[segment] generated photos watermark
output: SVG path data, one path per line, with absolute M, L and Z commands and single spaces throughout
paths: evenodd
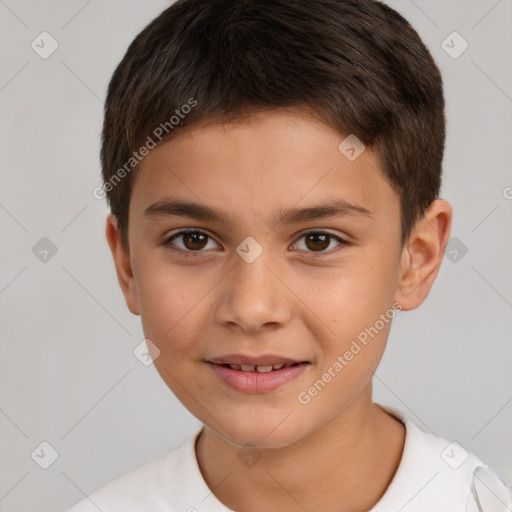
M 152 134 L 147 137 L 146 141 L 138 150 L 133 152 L 131 157 L 125 162 L 123 166 L 118 169 L 102 186 L 96 187 L 93 191 L 93 195 L 96 199 L 101 200 L 105 199 L 107 193 L 114 189 L 117 184 L 123 179 L 149 154 L 150 150 L 155 148 L 158 143 L 176 127 L 197 104 L 197 100 L 192 97 L 184 104 L 180 108 L 175 110 L 175 114 L 170 117 L 168 121 L 163 122 L 152 131 Z
M 366 328 L 358 334 L 357 340 L 353 340 L 348 350 L 345 351 L 343 355 L 339 355 L 330 367 L 306 390 L 300 392 L 297 397 L 299 402 L 303 405 L 309 404 L 313 398 L 317 396 L 327 385 L 331 381 L 368 345 L 369 337 L 372 339 L 396 316 L 397 312 L 402 310 L 402 305 L 396 301 L 391 309 L 390 307 L 385 313 L 381 313 L 378 320 L 376 320 L 372 326 Z

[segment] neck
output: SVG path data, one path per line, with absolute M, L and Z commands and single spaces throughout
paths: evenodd
M 284 447 L 258 450 L 262 455 L 254 466 L 245 467 L 237 457 L 240 448 L 227 442 L 206 426 L 197 441 L 196 454 L 203 477 L 218 499 L 232 510 L 247 512 L 257 512 L 282 509 L 292 511 L 336 510 L 340 512 L 368 511 L 379 501 L 392 479 L 399 465 L 405 438 L 405 428 L 401 423 L 371 401 L 371 387 L 345 410 L 333 419 L 293 444 Z

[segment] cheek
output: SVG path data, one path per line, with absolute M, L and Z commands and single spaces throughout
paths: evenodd
M 337 275 L 331 274 L 330 279 L 316 280 L 313 292 L 306 293 L 305 288 L 301 294 L 304 298 L 304 302 L 320 317 L 328 328 L 332 336 L 353 337 L 365 328 L 374 324 L 393 304 L 394 289 L 390 277 L 393 272 L 388 272 L 384 269 L 373 269 L 366 267 L 359 271 L 355 265 L 346 270 L 341 270 Z
M 352 326 L 328 346 L 324 346 L 323 359 L 316 371 L 313 378 L 300 393 L 297 397 L 298 403 L 312 407 L 310 411 L 312 415 L 327 421 L 345 409 L 371 385 L 373 375 L 379 364 L 383 354 L 390 328 L 393 311 L 391 310 L 388 321 L 378 320 L 361 329 L 357 326 Z
M 210 287 L 207 281 L 203 281 L 191 275 L 191 269 L 181 269 L 175 265 L 163 264 L 154 261 L 145 266 L 140 265 L 142 271 L 135 274 L 141 319 L 145 335 L 147 337 L 163 348 L 170 345 L 176 347 L 181 339 L 184 344 L 189 338 L 190 326 L 197 324 L 199 312 L 208 304 L 209 299 L 206 293 Z
M 308 304 L 318 315 L 327 329 L 322 329 L 323 335 L 319 337 L 322 347 L 321 372 L 331 372 L 325 378 L 329 380 L 331 374 L 336 374 L 332 388 L 351 388 L 357 383 L 368 382 L 378 365 L 383 354 L 393 319 L 397 313 L 393 308 L 393 290 L 386 272 L 380 267 L 362 266 L 360 271 L 355 265 L 349 273 L 340 275 L 338 279 L 322 282 L 321 292 L 309 297 Z

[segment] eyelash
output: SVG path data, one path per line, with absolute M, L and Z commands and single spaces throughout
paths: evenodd
M 210 239 L 214 238 L 206 232 L 202 230 L 194 228 L 190 229 L 180 230 L 164 240 L 162 245 L 169 248 L 174 251 L 183 255 L 186 257 L 197 257 L 202 253 L 207 251 L 202 250 L 194 251 L 180 249 L 182 248 L 171 247 L 171 242 L 175 239 L 185 234 L 193 233 L 206 235 Z M 350 244 L 342 238 L 327 231 L 319 230 L 311 230 L 301 234 L 298 240 L 310 234 L 322 235 L 326 235 L 337 241 L 341 245 L 349 246 Z M 320 257 L 326 254 L 329 254 L 334 251 L 332 249 L 328 251 L 319 251 L 315 253 L 315 251 L 306 251 L 314 257 Z

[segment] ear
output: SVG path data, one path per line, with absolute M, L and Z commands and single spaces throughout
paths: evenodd
M 138 301 L 134 277 L 129 254 L 128 255 L 122 243 L 118 229 L 118 224 L 117 219 L 113 214 L 108 214 L 106 221 L 106 237 L 112 253 L 116 269 L 118 280 L 126 301 L 128 308 L 133 314 L 140 315 L 140 311 Z
M 425 300 L 439 271 L 450 235 L 453 211 L 450 204 L 446 200 L 436 199 L 426 211 L 424 216 L 416 225 L 402 251 L 400 267 L 400 275 L 395 300 L 401 304 L 404 311 L 415 309 Z

